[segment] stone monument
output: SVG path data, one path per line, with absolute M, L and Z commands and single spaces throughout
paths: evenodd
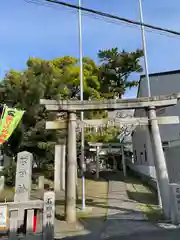
M 32 173 L 32 165 L 33 155 L 30 153 L 26 151 L 18 153 L 17 160 L 16 176 L 15 185 L 15 192 L 14 201 L 17 202 L 26 201 L 28 200 L 30 196 L 32 180 L 31 181 Z

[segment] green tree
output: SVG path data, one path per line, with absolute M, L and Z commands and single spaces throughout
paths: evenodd
M 100 51 L 98 53 L 98 57 L 100 61 L 99 72 L 98 70 L 100 88 L 99 89 L 101 95 L 99 99 L 116 98 L 121 98 L 124 93 L 130 88 L 138 85 L 138 80 L 129 80 L 130 75 L 134 72 L 142 72 L 142 67 L 140 63 L 140 59 L 143 55 L 143 51 L 138 49 L 133 52 L 119 51 L 118 48 L 112 48 L 112 49 Z M 94 132 L 90 132 L 86 131 L 86 141 L 99 142 L 114 142 L 119 141 L 119 135 L 122 129 L 114 127 L 110 127 L 103 131 Z M 107 117 L 107 113 L 108 112 L 104 111 L 95 112 L 91 112 L 90 118 L 101 118 Z
M 80 99 L 80 84 L 78 59 L 70 56 L 65 56 L 51 61 L 35 58 L 30 58 L 27 62 L 27 69 L 18 72 L 13 70 L 9 71 L 0 83 L 0 87 L 1 91 L 0 98 L 1 103 L 5 103 L 9 106 L 24 109 L 25 113 L 21 122 L 16 130 L 7 143 L 3 146 L 5 152 L 13 157 L 21 150 L 31 151 L 37 164 L 41 169 L 45 163 L 53 161 L 54 148 L 54 144 L 58 142 L 58 139 L 63 137 L 64 133 L 60 131 L 55 132 L 50 130 L 45 130 L 45 122 L 48 120 L 53 120 L 57 117 L 55 113 L 50 113 L 46 111 L 44 107 L 39 104 L 40 98 L 53 99 Z M 138 81 L 129 81 L 130 74 L 142 70 L 139 60 L 142 55 L 142 51 L 138 50 L 130 53 L 125 51 L 119 52 L 117 48 L 104 51 L 99 51 L 98 56 L 101 62 L 99 67 L 93 60 L 87 57 L 83 57 L 84 93 L 84 99 L 100 99 L 120 97 L 124 94 L 127 88 L 138 85 Z M 96 141 L 107 142 L 117 138 L 120 130 L 115 128 L 110 128 L 102 133 L 98 132 L 98 134 L 94 133 L 90 134 L 86 130 L 86 141 Z M 107 111 L 85 112 L 85 118 L 103 118 L 107 117 Z
M 48 98 L 51 94 L 55 96 L 57 92 L 51 92 L 56 90 L 55 85 L 58 78 L 56 74 L 49 64 L 39 59 L 34 60 L 30 59 L 27 63 L 28 69 L 23 72 L 19 72 L 11 71 L 6 75 L 4 80 L 1 84 L 1 88 L 5 88 L 3 101 L 5 103 L 13 107 L 24 109 L 25 113 L 23 117 L 22 122 L 9 140 L 4 146 L 4 149 L 8 155 L 16 156 L 17 152 L 23 150 L 31 151 L 34 155 L 35 162 L 38 158 L 38 163 L 43 163 L 42 159 L 47 159 L 51 152 L 49 150 L 51 146 L 56 140 L 56 139 L 52 131 L 45 131 L 44 127 L 45 125 L 45 120 L 49 118 L 49 114 L 45 111 L 44 107 L 39 105 L 39 100 L 44 96 Z M 51 81 L 49 80 L 55 76 L 56 76 L 56 81 Z
M 99 75 L 100 85 L 101 86 L 100 91 L 103 97 L 106 98 L 121 98 L 124 93 L 125 93 L 127 89 L 138 85 L 138 81 L 134 80 L 135 81 L 129 81 L 129 76 L 134 72 L 142 72 L 142 67 L 140 63 L 140 59 L 143 55 L 143 51 L 138 49 L 137 50 L 133 52 L 119 51 L 118 48 L 111 48 L 113 49 L 99 51 L 98 56 L 101 63 Z
M 119 138 L 118 137 L 121 130 L 119 127 L 112 126 L 110 127 L 102 129 L 104 128 L 97 129 L 99 130 L 96 133 L 95 129 L 93 130 L 90 129 L 89 131 L 88 128 L 85 132 L 86 145 L 89 142 L 99 142 L 103 143 L 114 142 L 119 142 Z
M 4 146 L 4 151 L 9 155 L 16 156 L 17 152 L 25 149 L 33 153 L 35 161 L 40 168 L 42 168 L 44 163 L 47 163 L 47 159 L 52 162 L 54 151 L 54 145 L 63 134 L 61 131 L 53 132 L 55 131 L 45 130 L 45 120 L 53 120 L 56 118 L 56 114 L 47 112 L 44 107 L 39 104 L 41 98 L 52 99 L 79 99 L 79 86 L 80 82 L 79 77 L 79 72 L 78 59 L 67 56 L 66 57 L 58 58 L 51 61 L 47 61 L 36 58 L 30 58 L 27 62 L 27 68 L 25 71 L 19 72 L 12 70 L 8 73 L 0 84 L 0 87 L 3 93 L 0 97 L 1 102 L 13 107 L 24 109 L 25 111 L 22 121 L 18 128 Z M 94 98 L 100 98 L 99 90 L 98 77 L 96 64 L 90 58 L 84 58 L 84 95 L 85 99 Z

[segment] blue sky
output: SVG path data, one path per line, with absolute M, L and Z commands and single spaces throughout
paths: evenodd
M 0 73 L 1 77 L 11 68 L 18 70 L 26 68 L 26 62 L 29 57 L 38 57 L 46 59 L 51 59 L 65 55 L 72 55 L 78 57 L 78 24 L 77 12 L 61 6 L 46 7 L 27 3 L 23 0 L 1 0 L 0 15 Z M 115 47 L 131 51 L 141 47 L 141 36 L 138 28 L 133 28 L 119 22 L 110 22 L 102 18 L 87 15 L 83 15 L 83 54 L 97 60 L 97 53 L 99 49 L 105 49 Z M 146 33 L 149 68 L 149 72 L 153 72 L 180 69 L 180 37 L 173 38 L 150 32 Z M 171 1 L 167 0 L 160 1 L 154 0 L 142 0 L 144 13 L 144 22 L 180 31 L 180 13 L 180 0 Z M 139 15 L 138 0 L 82 0 L 83 6 L 106 12 L 135 20 L 139 20 Z M 131 97 L 136 95 L 135 89 L 128 92 L 127 96 Z M 77 5 L 78 0 L 63 0 Z M 140 78 L 136 73 L 133 77 L 137 79 Z

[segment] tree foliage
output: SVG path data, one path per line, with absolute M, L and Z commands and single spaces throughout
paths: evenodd
M 100 86 L 101 86 L 100 90 L 102 95 L 106 98 L 121 98 L 124 93 L 125 93 L 127 89 L 138 85 L 138 81 L 131 81 L 129 80 L 129 76 L 134 72 L 142 72 L 142 67 L 140 64 L 140 59 L 143 55 L 143 51 L 138 49 L 137 50 L 133 52 L 119 51 L 118 48 L 113 48 L 109 50 L 103 50 L 99 51 L 98 56 L 101 62 L 99 77 L 100 81 Z
M 15 182 L 16 168 L 16 164 L 12 161 L 8 166 L 4 168 L 3 173 L 4 178 L 5 176 L 5 184 L 8 186 L 15 186 Z
M 5 153 L 14 157 L 20 150 L 26 150 L 32 152 L 37 165 L 42 168 L 44 163 L 53 161 L 54 145 L 64 134 L 60 131 L 55 132 L 50 130 L 45 130 L 45 124 L 46 120 L 53 120 L 57 117 L 55 113 L 46 112 L 44 107 L 39 104 L 40 99 L 80 99 L 80 89 L 79 66 L 78 59 L 70 56 L 65 56 L 50 61 L 37 58 L 29 58 L 27 62 L 27 68 L 23 71 L 19 71 L 12 70 L 8 72 L 0 84 L 1 93 L 0 100 L 2 104 L 5 103 L 9 106 L 24 109 L 25 113 L 21 122 L 16 130 L 7 143 L 3 146 Z M 99 51 L 98 55 L 100 62 L 99 66 L 91 59 L 87 57 L 83 57 L 83 75 L 84 99 L 88 100 L 121 97 L 125 92 L 127 88 L 138 85 L 138 81 L 129 81 L 129 75 L 133 72 L 142 70 L 139 61 L 143 51 L 139 50 L 130 53 L 125 51 L 119 52 L 116 48 L 104 51 Z M 86 135 L 86 141 L 110 141 L 117 137 L 119 129 L 111 128 L 102 134 L 98 133 L 89 134 L 87 130 Z M 107 111 L 97 111 L 95 112 L 87 112 L 85 115 L 86 118 L 102 118 L 107 117 Z
M 27 62 L 27 68 L 25 71 L 19 72 L 12 70 L 6 75 L 0 86 L 4 93 L 1 97 L 1 102 L 13 107 L 24 109 L 25 113 L 22 122 L 9 140 L 4 146 L 4 151 L 9 155 L 15 156 L 18 151 L 25 149 L 33 153 L 35 161 L 42 167 L 43 162 L 49 160 L 53 160 L 53 155 L 54 145 L 58 140 L 62 134 L 59 130 L 56 135 L 53 131 L 45 130 L 45 122 L 47 119 L 52 120 L 56 118 L 56 114 L 45 111 L 44 107 L 39 104 L 40 98 L 55 99 L 79 99 L 79 86 L 80 82 L 79 77 L 79 71 L 78 60 L 75 58 L 67 56 L 67 57 L 58 58 L 51 61 L 47 61 L 35 58 L 30 58 Z M 97 72 L 98 68 L 92 59 L 84 58 L 84 98 L 87 99 L 91 98 L 98 99 L 100 98 L 98 76 Z
M 102 142 L 106 143 L 111 142 L 119 142 L 118 136 L 121 130 L 119 127 L 112 126 L 105 129 L 98 129 L 97 133 L 96 131 L 90 131 L 86 130 L 85 135 L 86 143 L 91 142 Z

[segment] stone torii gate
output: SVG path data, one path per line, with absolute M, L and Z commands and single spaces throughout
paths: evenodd
M 131 130 L 132 131 L 135 127 L 140 126 L 147 126 L 148 124 L 148 118 L 146 117 L 137 118 L 135 117 L 127 117 L 123 118 L 119 118 L 97 119 L 88 119 L 83 121 L 83 122 L 77 119 L 76 122 L 76 127 L 80 132 L 82 128 L 86 128 L 92 130 L 92 128 L 96 130 L 100 130 L 100 131 L 111 126 L 118 127 L 122 128 L 122 126 L 130 126 Z M 62 141 L 61 145 L 56 145 L 55 148 L 55 166 L 54 176 L 55 174 L 54 183 L 54 187 L 55 191 L 65 190 L 65 154 L 65 141 Z M 62 130 L 67 130 L 68 123 L 67 120 L 64 120 L 58 119 L 54 121 L 46 121 L 46 129 L 57 130 L 61 129 Z M 179 117 L 175 116 L 171 116 L 169 117 L 157 117 L 158 124 L 178 124 L 179 122 Z M 90 145 L 96 147 L 96 179 L 100 178 L 99 177 L 99 160 L 98 162 L 100 148 L 105 145 L 107 146 L 107 144 L 97 143 L 89 143 Z M 126 167 L 124 155 L 124 143 L 114 143 L 113 146 L 115 145 L 121 147 L 123 171 L 125 177 L 126 175 Z M 127 128 L 123 134 L 127 134 L 128 129 Z M 113 144 L 109 143 L 108 146 Z M 59 159 L 60 155 L 61 157 L 59 162 Z
M 148 116 L 147 121 L 153 149 L 154 157 L 155 169 L 156 167 L 157 180 L 159 184 L 160 192 L 162 203 L 163 211 L 168 218 L 170 216 L 169 189 L 169 183 L 166 165 L 162 145 L 159 129 L 158 123 L 158 119 L 160 119 L 156 117 L 156 109 L 158 108 L 172 106 L 177 104 L 177 100 L 180 98 L 180 94 L 173 94 L 171 95 L 161 96 L 140 98 L 134 99 L 120 99 L 102 100 L 82 101 L 76 100 L 72 101 L 62 100 L 49 100 L 43 99 L 39 102 L 44 105 L 45 105 L 46 109 L 50 111 L 68 112 L 68 121 L 63 123 L 68 127 L 68 137 L 67 150 L 68 154 L 67 161 L 67 192 L 66 219 L 68 222 L 72 222 L 76 221 L 76 111 L 104 110 L 111 110 L 138 109 L 144 109 L 147 113 Z
M 124 146 L 131 144 L 132 144 L 131 142 L 123 143 L 118 142 L 120 143 L 111 142 L 113 143 L 102 143 L 94 142 L 90 142 L 88 143 L 90 147 L 95 147 L 96 153 L 96 176 L 97 180 L 99 177 L 100 166 L 99 165 L 99 155 L 100 149 L 102 149 L 104 147 L 109 147 L 107 148 L 116 147 L 120 149 L 118 150 L 121 150 L 122 161 L 122 165 L 124 177 L 126 177 L 126 172 L 127 174 L 126 167 L 126 163 L 124 153 Z M 115 168 L 114 170 L 118 169 L 117 168 L 117 163 L 114 162 L 113 165 Z

